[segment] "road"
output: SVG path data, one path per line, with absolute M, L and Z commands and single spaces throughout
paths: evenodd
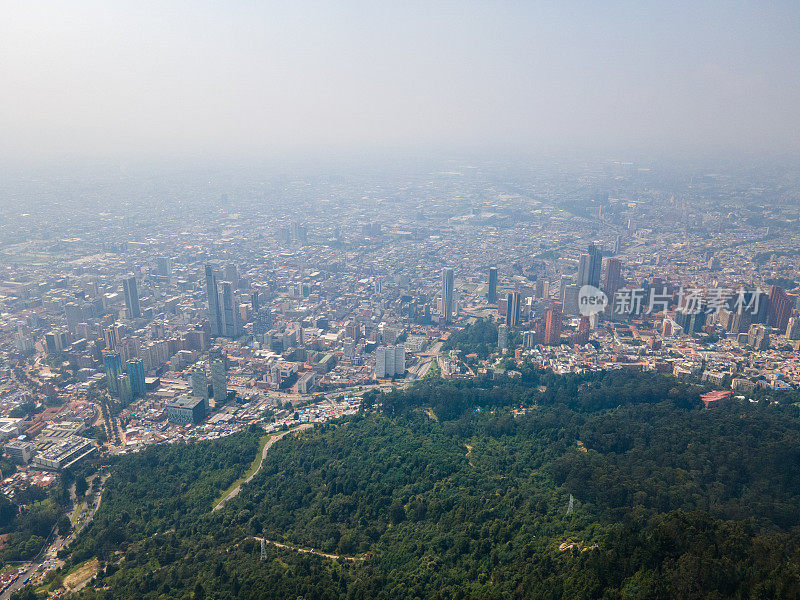
M 62 561 L 57 560 L 57 553 L 61 548 L 66 546 L 73 541 L 79 532 L 90 523 L 101 502 L 103 485 L 109 475 L 105 474 L 101 476 L 101 484 L 96 494 L 90 495 L 86 505 L 88 509 L 82 522 L 76 525 L 65 539 L 56 534 L 56 528 L 54 527 L 43 549 L 37 557 L 32 561 L 30 566 L 25 573 L 21 573 L 18 579 L 0 595 L 0 600 L 7 600 L 12 593 L 23 586 L 23 581 L 29 576 L 33 579 L 35 575 L 44 573 L 52 568 L 56 568 Z M 73 485 L 71 492 L 75 489 Z
M 270 438 L 264 446 L 261 456 L 261 460 L 256 471 L 227 494 L 212 510 L 215 511 L 222 509 L 228 501 L 238 495 L 243 485 L 250 482 L 261 469 L 264 460 L 270 447 L 279 440 L 288 434 L 305 430 L 314 426 L 312 423 L 307 423 L 295 428 L 283 432 Z

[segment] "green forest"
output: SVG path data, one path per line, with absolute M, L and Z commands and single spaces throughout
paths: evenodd
M 791 404 L 737 401 L 706 411 L 698 399 L 705 388 L 664 375 L 618 372 L 560 376 L 523 369 L 523 377 L 453 383 L 429 379 L 405 391 L 366 395 L 363 413 L 282 438 L 269 452 L 259 473 L 222 511 L 210 511 L 214 498 L 246 470 L 256 451 L 261 432 L 256 429 L 213 442 L 157 447 L 126 457 L 115 465 L 95 520 L 72 545 L 67 567 L 97 555 L 102 567 L 95 582 L 76 596 L 83 599 L 172 598 L 318 599 L 539 598 L 546 599 L 799 598 L 800 594 L 800 410 Z M 263 553 L 258 537 L 289 546 L 265 543 Z
M 0 566 L 6 567 L 32 559 L 38 555 L 53 532 L 65 533 L 70 530 L 71 524 L 65 513 L 72 509 L 74 504 L 70 497 L 70 487 L 75 492 L 76 500 L 82 499 L 87 490 L 86 471 L 97 468 L 95 461 L 89 461 L 76 471 L 68 469 L 62 472 L 62 476 L 47 490 L 32 484 L 22 486 L 16 489 L 12 501 L 0 493 L 0 533 L 6 536 L 0 552 Z M 12 473 L 15 468 L 14 464 L 3 461 L 2 472 Z

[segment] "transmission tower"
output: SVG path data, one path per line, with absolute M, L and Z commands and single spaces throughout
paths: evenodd
M 266 544 L 265 539 L 262 538 L 260 541 L 261 543 L 261 550 L 260 559 L 263 561 L 267 559 Z
M 572 494 L 570 494 L 570 496 L 568 506 L 566 513 L 566 515 L 570 515 L 574 513 L 574 499 Z

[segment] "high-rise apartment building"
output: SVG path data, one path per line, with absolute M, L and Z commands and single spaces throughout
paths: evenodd
M 405 374 L 405 364 L 406 360 L 405 353 L 405 347 L 402 343 L 395 346 L 382 346 L 377 348 L 375 352 L 375 372 L 376 378 L 384 378 Z
M 208 389 L 208 380 L 205 373 L 205 369 L 201 366 L 198 366 L 191 371 L 190 380 L 192 388 L 192 395 L 194 396 L 203 398 L 207 400 L 209 396 Z
M 776 285 L 772 285 L 769 292 L 768 324 L 778 329 L 782 332 L 786 330 L 791 313 L 793 304 L 792 300 L 784 289 Z
M 218 408 L 225 403 L 227 396 L 227 378 L 224 364 L 221 359 L 216 359 L 211 362 L 211 373 L 212 387 L 215 404 Z
M 764 350 L 769 348 L 770 340 L 769 329 L 761 325 L 753 324 L 748 331 L 748 344 L 756 350 Z
M 556 345 L 560 343 L 560 339 L 562 328 L 562 315 L 561 311 L 562 307 L 561 303 L 555 302 L 551 308 L 548 308 L 546 312 L 545 322 L 544 345 Z
M 580 311 L 579 300 L 580 286 L 576 284 L 572 284 L 565 287 L 562 303 L 563 314 L 573 316 L 578 315 Z
M 786 331 L 786 335 L 789 340 L 800 340 L 800 317 L 794 316 L 789 318 Z
M 157 272 L 160 277 L 170 277 L 172 272 L 172 261 L 169 257 L 161 256 L 156 258 L 156 262 Z
M 73 302 L 71 302 L 64 305 L 64 312 L 67 328 L 71 333 L 75 333 L 77 330 L 78 323 L 82 322 L 83 318 L 83 311 L 80 305 Z
M 500 324 L 498 327 L 498 348 L 502 350 L 508 348 L 508 334 L 509 328 L 507 324 Z

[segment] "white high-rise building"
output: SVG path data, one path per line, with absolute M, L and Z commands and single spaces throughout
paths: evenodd
M 393 376 L 395 373 L 395 354 L 393 346 L 385 346 L 385 370 L 387 376 Z
M 380 378 L 391 377 L 405 373 L 405 348 L 401 343 L 396 346 L 383 346 L 376 349 L 375 354 L 375 372 L 376 378 Z
M 405 348 L 403 344 L 399 344 L 395 346 L 394 353 L 394 369 L 395 375 L 401 375 L 405 373 Z
M 376 378 L 383 378 L 387 376 L 386 367 L 386 347 L 378 347 L 375 352 L 375 374 Z
M 498 327 L 498 346 L 501 350 L 508 347 L 508 329 L 509 329 L 507 324 L 500 324 Z
M 528 331 L 523 333 L 523 346 L 526 348 L 532 348 L 536 346 L 536 332 Z

